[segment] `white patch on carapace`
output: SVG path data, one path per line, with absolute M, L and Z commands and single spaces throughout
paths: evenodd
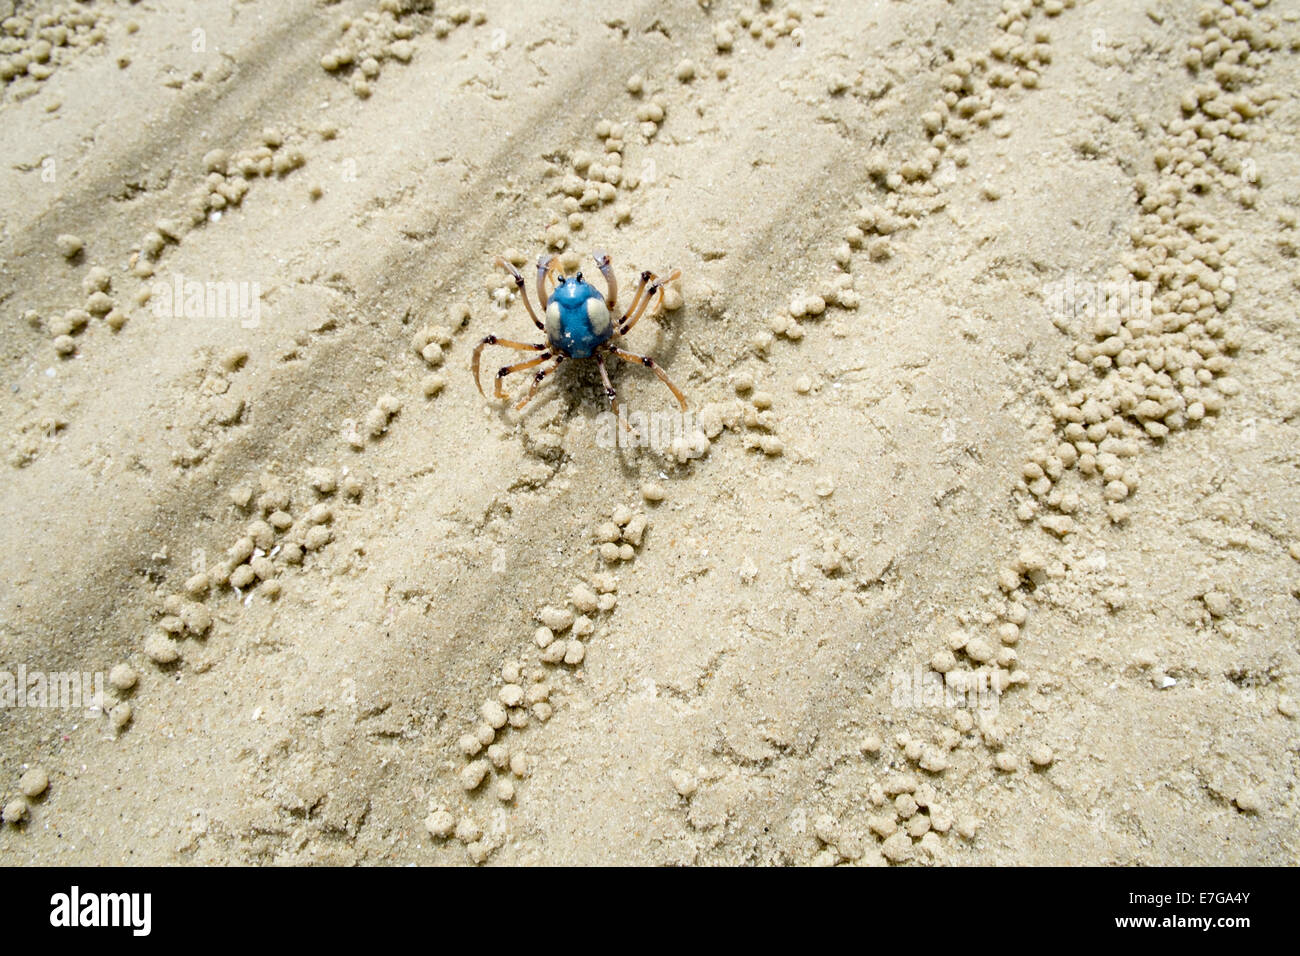
M 611 323 L 610 313 L 604 301 L 597 297 L 593 297 L 586 300 L 588 320 L 593 332 L 598 336 L 603 336 L 609 331 Z
M 557 302 L 553 301 L 547 306 L 546 313 L 546 333 L 549 341 L 553 343 L 558 343 L 561 339 L 562 328 L 560 307 Z

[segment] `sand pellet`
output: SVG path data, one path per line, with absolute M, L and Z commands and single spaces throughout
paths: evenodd
M 588 585 L 580 583 L 571 590 L 569 598 L 571 603 L 576 609 L 584 614 L 590 614 L 596 612 L 598 605 L 598 596 Z
M 1238 791 L 1233 798 L 1233 803 L 1242 811 L 1248 813 L 1258 813 L 1262 808 L 1263 804 L 1258 792 L 1253 789 L 1247 788 Z
M 308 530 L 303 540 L 303 547 L 308 551 L 316 551 L 323 547 L 332 540 L 333 534 L 330 528 L 324 525 L 316 525 Z
M 475 821 L 468 817 L 463 817 L 455 826 L 454 834 L 457 840 L 464 844 L 469 844 L 478 841 L 482 836 L 482 829 Z
M 558 633 L 565 631 L 573 624 L 575 616 L 571 609 L 552 606 L 545 606 L 538 614 L 538 620 L 553 632 Z
M 1052 750 L 1049 746 L 1040 743 L 1033 746 L 1029 752 L 1030 761 L 1036 766 L 1041 768 L 1049 766 L 1054 762 L 1054 755 Z
M 119 691 L 127 691 L 134 687 L 138 679 L 136 671 L 128 664 L 123 663 L 114 666 L 109 672 L 109 684 Z
M 82 280 L 82 288 L 87 295 L 97 292 L 108 292 L 111 284 L 111 275 L 108 270 L 100 266 L 95 266 L 88 270 Z
M 889 861 L 895 863 L 902 863 L 911 859 L 914 853 L 912 840 L 904 831 L 896 832 L 881 844 L 881 853 Z
M 181 656 L 175 644 L 166 634 L 159 632 L 154 632 L 145 639 L 143 649 L 146 654 L 151 660 L 160 665 L 172 664 Z
M 181 612 L 181 620 L 186 631 L 194 636 L 202 636 L 208 632 L 212 624 L 212 616 L 210 611 L 202 604 L 195 602 L 188 602 Z
M 487 725 L 495 729 L 499 729 L 507 723 L 507 713 L 505 708 L 499 701 L 489 700 L 480 707 L 480 716 Z
M 424 826 L 432 838 L 439 840 L 445 840 L 453 834 L 456 826 L 456 819 L 448 810 L 440 809 L 431 813 L 424 821 Z
M 1226 616 L 1230 613 L 1232 606 L 1231 599 L 1224 593 L 1217 591 L 1209 591 L 1204 594 L 1202 599 L 1207 609 L 1214 618 L 1221 618 Z
M 666 490 L 659 482 L 647 482 L 642 485 L 640 490 L 644 500 L 649 503 L 657 503 L 663 501 L 666 496 Z
M 18 825 L 27 819 L 29 808 L 28 802 L 20 796 L 6 803 L 0 816 L 4 823 L 14 826 Z
M 622 532 L 623 539 L 635 547 L 639 547 L 642 542 L 643 536 L 648 524 L 646 515 L 639 513 L 630 518 Z
M 329 495 L 334 493 L 337 488 L 337 479 L 334 473 L 329 469 L 321 467 L 308 468 L 306 475 L 309 485 L 318 493 L 322 495 Z
M 36 767 L 30 769 L 19 778 L 18 789 L 28 798 L 36 798 L 45 792 L 49 785 L 48 773 L 42 768 Z
M 56 247 L 60 255 L 67 259 L 75 258 L 83 250 L 84 246 L 83 242 L 78 236 L 71 234 L 59 234 L 56 239 Z
M 946 673 L 950 671 L 955 667 L 957 663 L 955 655 L 949 649 L 941 649 L 934 654 L 930 661 L 931 669 L 939 673 Z
M 108 717 L 115 730 L 121 731 L 130 723 L 133 717 L 133 710 L 132 706 L 129 702 L 123 701 L 114 705 L 108 712 Z
M 473 761 L 464 767 L 458 777 L 463 790 L 472 791 L 476 789 L 482 784 L 490 769 L 488 761 L 479 759 Z

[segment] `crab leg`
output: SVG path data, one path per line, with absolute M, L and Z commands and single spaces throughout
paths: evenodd
M 687 410 L 687 403 L 683 394 L 672 382 L 663 370 L 652 358 L 635 354 L 616 347 L 610 346 L 608 350 L 621 359 L 630 363 L 641 365 L 652 370 L 670 390 L 678 401 L 682 411 Z
M 517 268 L 502 257 L 496 257 L 495 264 L 509 272 L 514 280 L 530 317 L 537 329 L 544 331 L 544 326 L 536 314 L 526 291 L 524 278 Z
M 482 350 L 488 345 L 499 345 L 521 351 L 542 351 L 546 349 L 547 345 L 523 343 L 510 340 L 499 339 L 494 335 L 487 335 L 475 348 L 472 358 L 472 368 L 477 387 L 481 395 L 486 396 L 482 389 L 479 377 L 480 358 Z
M 496 398 L 504 400 L 510 397 L 502 389 L 504 378 L 515 372 L 537 366 L 547 361 L 553 356 L 548 352 L 544 352 L 534 359 L 500 368 L 495 379 L 494 392 Z
M 555 364 L 547 368 L 540 370 L 533 378 L 533 382 L 524 398 L 515 405 L 515 410 L 518 411 L 523 409 L 533 397 L 542 381 L 562 363 L 565 357 L 562 355 L 556 355 L 554 359 Z
M 640 280 L 637 286 L 632 300 L 626 311 L 616 324 L 620 327 L 627 322 L 628 318 L 636 311 L 642 299 L 646 284 L 655 278 L 654 274 L 650 270 L 645 270 L 640 275 Z
M 680 270 L 675 270 L 663 279 L 655 278 L 646 289 L 645 298 L 640 298 L 640 288 L 638 292 L 638 299 L 634 301 L 635 309 L 630 309 L 628 313 L 624 318 L 618 332 L 620 336 L 626 334 L 639 320 L 643 316 L 656 293 L 660 293 L 664 286 L 680 278 L 681 274 Z M 642 286 L 648 277 L 652 277 L 652 273 L 642 273 Z
M 636 430 L 632 428 L 625 418 L 619 418 L 619 405 L 615 390 L 611 383 L 606 366 L 603 352 L 598 351 L 595 355 L 605 390 L 612 412 L 628 432 L 633 435 L 637 435 Z

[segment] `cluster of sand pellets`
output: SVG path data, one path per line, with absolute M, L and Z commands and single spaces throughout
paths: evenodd
M 1241 388 L 1228 373 L 1243 337 L 1239 321 L 1227 313 L 1237 286 L 1239 260 L 1221 226 L 1203 208 L 1202 198 L 1210 191 L 1224 192 L 1246 208 L 1252 208 L 1258 184 L 1240 145 L 1250 138 L 1250 121 L 1275 109 L 1281 102 L 1278 92 L 1255 84 L 1260 54 L 1278 46 L 1277 21 L 1267 16 L 1258 23 L 1227 5 L 1200 14 L 1201 33 L 1191 39 L 1186 63 L 1194 75 L 1212 74 L 1212 82 L 1200 82 L 1182 99 L 1182 116 L 1165 124 L 1165 137 L 1154 153 L 1155 172 L 1138 176 L 1135 182 L 1141 215 L 1130 229 L 1132 252 L 1107 275 L 1109 286 L 1131 294 L 1083 297 L 1081 302 L 1064 302 L 1079 342 L 1049 393 L 1057 443 L 1037 446 L 1023 467 L 1018 516 L 1027 521 L 1038 515 L 1043 527 L 1061 537 L 1073 530 L 1079 494 L 1061 486 L 1062 475 L 1071 469 L 1102 482 L 1107 515 L 1116 523 L 1129 518 L 1127 500 L 1139 486 L 1135 459 L 1141 446 L 1215 416 Z
M 78 338 L 90 325 L 92 318 L 102 320 L 105 326 L 116 333 L 126 324 L 126 313 L 118 308 L 112 296 L 112 275 L 100 265 L 87 270 L 82 279 L 82 288 L 87 297 L 82 305 L 45 319 L 35 310 L 27 310 L 23 316 L 30 327 L 43 329 L 51 336 L 53 349 L 58 356 L 66 358 L 75 354 L 78 348 Z M 60 237 L 60 247 L 66 258 L 74 258 L 80 254 L 81 242 L 76 236 L 65 235 Z
M 342 16 L 339 21 L 340 38 L 337 45 L 321 57 L 320 65 L 326 72 L 347 77 L 355 95 L 364 100 L 372 95 L 374 82 L 379 78 L 386 62 L 410 63 L 415 51 L 413 39 L 428 29 L 437 38 L 444 39 L 456 28 L 466 24 L 478 26 L 487 23 L 487 15 L 483 10 L 461 5 L 453 8 L 445 16 L 432 14 L 436 6 L 429 0 L 382 0 L 377 8 L 357 17 Z
M 618 579 L 612 570 L 596 570 L 573 585 L 564 603 L 547 604 L 536 611 L 534 634 L 518 655 L 503 662 L 494 693 L 478 706 L 475 724 L 457 739 L 456 747 L 466 759 L 456 778 L 463 795 L 458 799 L 433 798 L 424 827 L 436 841 L 456 840 L 463 844 L 471 861 L 483 864 L 504 841 L 504 833 L 483 828 L 485 794 L 502 804 L 513 804 L 533 762 L 521 739 L 533 719 L 543 724 L 551 719 L 566 687 L 565 674 L 582 666 L 590 642 L 596 639 L 617 605 Z M 632 565 L 650 524 L 648 514 L 620 504 L 592 533 L 600 559 L 606 566 Z M 659 483 L 648 483 L 640 490 L 646 503 L 656 507 L 666 495 Z
M 23 13 L 15 13 L 0 21 L 0 80 L 15 99 L 24 99 L 35 94 L 41 83 L 53 75 L 58 68 L 88 49 L 105 43 L 106 35 L 102 17 L 97 7 L 78 4 L 64 4 L 50 12 L 29 16 Z

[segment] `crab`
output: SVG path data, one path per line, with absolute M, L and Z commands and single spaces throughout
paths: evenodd
M 581 275 L 566 276 L 555 257 L 544 254 L 537 262 L 536 296 L 543 305 L 544 322 L 537 314 L 527 294 L 525 278 L 515 266 L 499 256 L 494 263 L 512 275 L 533 324 L 545 334 L 546 342 L 533 344 L 487 335 L 474 350 L 472 364 L 476 385 L 486 399 L 479 374 L 481 353 L 487 346 L 499 346 L 523 352 L 538 352 L 537 357 L 498 369 L 493 392 L 498 400 L 509 400 L 501 385 L 506 377 L 516 372 L 537 368 L 527 393 L 514 407 L 521 411 L 530 401 L 545 378 L 567 360 L 596 359 L 611 411 L 618 416 L 618 401 L 604 361 L 607 355 L 651 369 L 673 394 L 683 411 L 687 408 L 686 398 L 652 357 L 632 353 L 616 346 L 614 340 L 627 334 L 643 316 L 656 293 L 662 298 L 662 287 L 680 278 L 680 270 L 673 270 L 662 279 L 649 271 L 643 271 L 628 310 L 619 313 L 617 305 L 618 286 L 609 255 L 599 251 L 592 255 L 608 290 L 604 296 Z M 547 295 L 547 283 L 554 280 L 554 289 Z

